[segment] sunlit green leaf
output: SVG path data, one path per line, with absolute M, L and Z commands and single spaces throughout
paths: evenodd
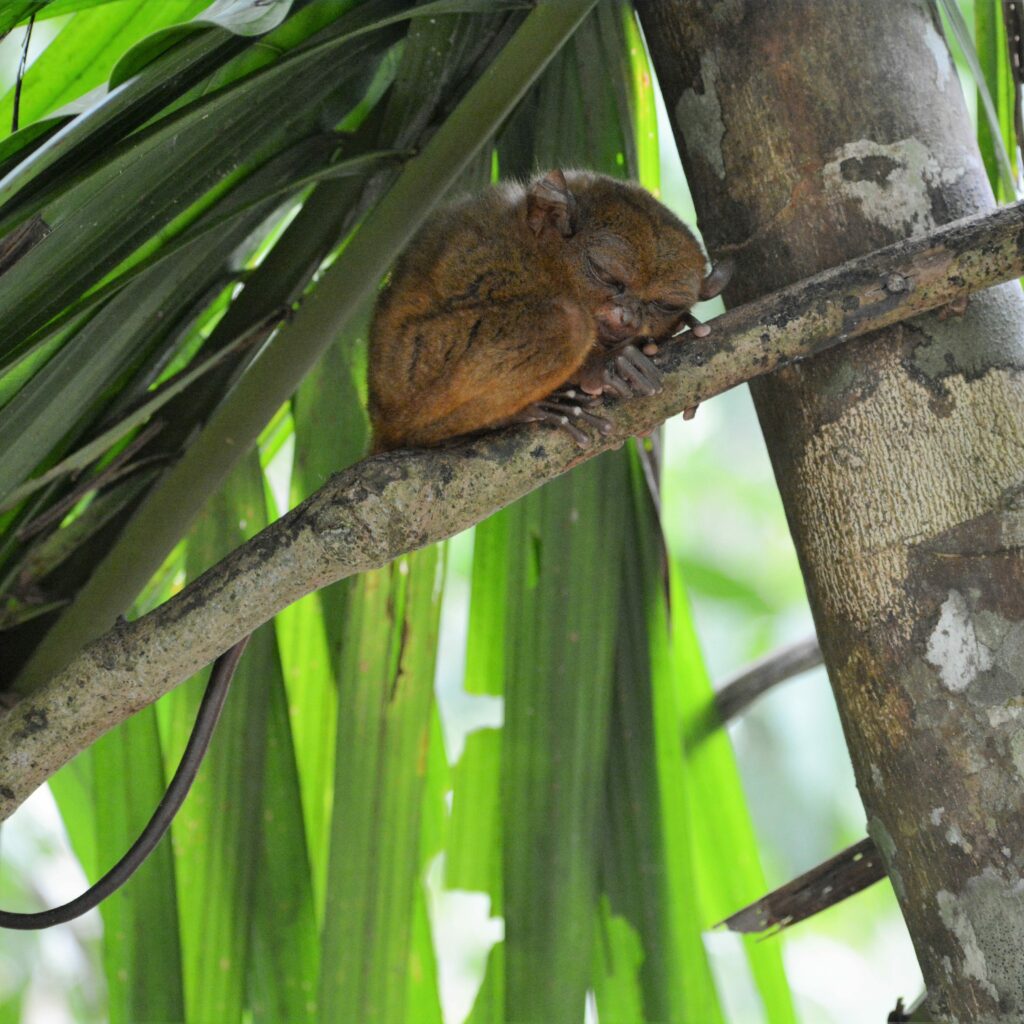
M 727 732 L 722 728 L 695 742 L 693 735 L 713 698 L 713 691 L 705 669 L 682 586 L 673 574 L 673 640 L 675 659 L 676 696 L 682 740 L 690 798 L 689 821 L 701 925 L 707 928 L 768 891 L 760 861 L 757 844 Z M 784 973 L 778 939 L 745 943 L 749 962 L 770 1024 L 794 1024 L 796 1018 Z
M 273 628 L 258 630 L 241 661 L 219 725 L 202 770 L 172 829 L 179 884 L 178 897 L 184 970 L 186 1021 L 240 1021 L 245 1006 L 250 963 L 267 973 L 255 990 L 271 1005 L 277 1005 L 287 992 L 301 985 L 291 956 L 275 949 L 279 937 L 263 930 L 261 946 L 253 948 L 252 938 L 256 920 L 281 912 L 281 905 L 256 899 L 261 865 L 285 861 L 294 875 L 281 895 L 289 912 L 280 936 L 300 936 L 313 930 L 311 887 L 302 901 L 302 873 L 308 875 L 296 786 L 288 784 L 288 770 L 274 779 L 272 788 L 290 793 L 292 802 L 287 834 L 271 828 L 262 846 L 261 839 L 269 765 L 287 766 L 290 750 L 283 735 L 283 683 Z M 187 558 L 191 577 L 258 530 L 265 521 L 263 485 L 255 452 L 241 464 L 190 537 Z M 180 742 L 190 730 L 202 684 L 197 678 L 167 697 L 167 734 Z M 301 1005 L 294 1012 L 302 1020 Z M 299 943 L 308 950 L 309 939 Z
M 106 81 L 118 57 L 136 41 L 164 26 L 190 18 L 206 5 L 207 0 L 161 0 L 160 4 L 139 0 L 122 0 L 116 4 L 108 4 L 75 14 L 26 72 L 20 99 L 20 123 L 26 124 L 54 111 L 62 105 Z M 10 130 L 14 91 L 13 86 L 0 100 L 0 137 Z
M 619 452 L 598 457 L 510 508 L 510 561 L 506 652 L 507 680 L 503 753 L 504 879 L 506 1018 L 526 1022 L 578 1020 L 588 985 L 598 874 L 598 811 L 605 776 L 614 646 L 614 624 L 618 609 L 617 571 L 624 536 L 621 504 L 608 496 L 620 494 L 629 481 Z
M 641 463 L 642 455 L 634 451 L 630 462 L 631 492 L 621 499 L 628 505 L 627 558 L 622 566 L 623 606 L 619 626 L 607 799 L 609 826 L 605 840 L 604 883 L 612 912 L 630 922 L 645 954 L 637 977 L 644 1007 L 643 1021 L 722 1021 L 722 1014 L 702 940 L 693 834 L 700 826 L 691 813 L 691 780 L 680 757 L 676 687 L 690 687 L 688 678 L 676 676 L 673 652 L 676 631 L 670 624 L 665 558 L 656 511 Z M 612 994 L 623 987 L 625 979 L 616 979 Z
M 953 35 L 975 81 L 988 128 L 985 137 L 988 158 L 998 172 L 1000 192 L 1015 197 L 1014 173 L 1009 154 L 1016 146 L 1007 147 L 1004 140 L 1006 82 L 999 79 L 999 60 L 993 49 L 999 42 L 999 29 L 991 22 L 1002 17 L 990 10 L 978 21 L 983 30 L 981 41 L 986 47 L 985 58 L 987 67 L 982 66 L 980 53 L 977 49 L 956 0 L 939 0 Z M 990 84 L 1004 87 L 994 101 Z M 979 9 L 983 11 L 990 0 L 979 0 Z
M 254 1021 L 267 1023 L 315 1021 L 315 993 L 320 964 L 319 941 L 296 758 L 283 679 L 275 665 L 263 681 L 269 683 L 262 806 L 259 818 L 260 849 L 255 876 L 249 975 L 249 1000 Z
M 978 119 L 977 130 L 978 142 L 989 179 L 1000 202 L 1012 202 L 1018 197 L 1012 181 L 1019 159 L 1014 122 L 1015 97 L 1017 90 L 1009 60 L 1002 0 L 975 0 L 975 49 L 981 77 L 977 82 L 979 99 L 987 116 Z M 1007 182 L 1006 162 L 1011 165 L 1011 181 Z
M 446 811 L 446 796 L 450 789 L 449 771 L 445 753 L 440 717 L 435 704 L 431 718 L 431 727 L 427 745 L 425 780 L 422 796 L 422 816 L 420 826 L 420 864 L 426 866 L 420 870 L 414 895 L 413 917 L 409 951 L 408 982 L 406 990 L 406 1008 L 400 1020 L 428 1024 L 442 1024 L 443 1018 L 439 986 L 438 963 L 428 911 L 427 873 L 441 852 L 444 839 Z
M 437 573 L 442 570 L 437 548 L 429 548 L 398 560 L 393 566 L 362 575 L 349 601 L 339 681 L 339 707 L 330 866 L 324 922 L 320 1002 L 320 1020 L 401 1022 L 404 1017 L 416 907 L 424 871 L 421 826 L 433 717 L 433 684 L 437 623 L 440 606 Z
M 144 1020 L 184 1020 L 184 1000 L 176 896 L 175 873 L 170 842 L 167 836 L 124 887 L 101 905 L 104 922 L 104 959 L 108 984 L 110 1020 L 116 1024 L 132 1024 Z M 99 857 L 104 871 L 118 860 L 136 839 L 162 798 L 166 785 L 155 707 L 148 707 L 99 741 L 93 751 L 94 793 L 103 795 L 96 803 L 96 829 Z
M 625 919 L 617 916 L 611 911 L 607 898 L 603 896 L 600 901 L 596 929 L 594 975 L 595 994 L 602 1021 L 617 1022 L 639 1022 L 646 1019 L 641 988 L 639 982 L 644 960 L 644 952 L 638 934 Z

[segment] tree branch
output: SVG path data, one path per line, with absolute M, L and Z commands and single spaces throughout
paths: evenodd
M 776 685 L 822 664 L 823 658 L 816 635 L 812 636 L 773 652 L 742 671 L 725 683 L 715 696 L 714 702 L 719 720 L 724 723 L 736 717 L 759 697 Z
M 971 292 L 1024 274 L 1024 205 L 1017 204 L 988 215 L 955 222 L 926 237 L 908 240 L 858 259 L 720 316 L 710 337 L 668 345 L 660 358 L 666 386 L 659 395 L 611 404 L 606 411 L 614 431 L 583 452 L 564 435 L 525 426 L 470 439 L 449 448 L 385 453 L 349 468 L 153 612 L 133 622 L 122 623 L 89 645 L 63 670 L 15 706 L 0 723 L 0 818 L 6 818 L 39 784 L 110 728 L 166 693 L 289 604 L 334 581 L 386 564 L 404 553 L 460 532 L 577 464 L 652 428 L 667 418 L 736 385 L 876 329 L 961 300 Z
M 804 920 L 856 894 L 885 877 L 886 873 L 882 858 L 873 840 L 866 837 L 828 860 L 731 915 L 720 923 L 733 931 L 745 933 L 763 932 L 771 928 L 777 931 Z

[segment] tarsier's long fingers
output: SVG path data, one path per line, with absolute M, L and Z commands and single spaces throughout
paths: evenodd
M 614 365 L 609 365 L 603 369 L 600 376 L 602 392 L 612 394 L 619 398 L 628 398 L 633 393 L 628 382 L 619 375 Z
M 558 402 L 551 402 L 546 400 L 535 404 L 553 417 L 566 417 L 571 422 L 575 421 L 583 423 L 596 429 L 602 433 L 608 433 L 613 429 L 610 421 L 603 417 L 589 412 L 577 405 L 568 405 Z
M 587 407 L 592 405 L 600 400 L 600 395 L 590 394 L 580 389 L 570 388 L 563 391 L 557 392 L 544 401 L 549 401 L 557 398 L 559 400 L 565 399 L 570 400 L 572 404 Z
M 627 398 L 633 395 L 648 396 L 658 393 L 661 389 L 661 378 L 660 371 L 635 344 L 628 344 L 603 362 L 592 361 L 582 370 L 579 386 L 583 392 L 592 396 L 610 393 L 620 398 Z
M 635 393 L 646 397 L 659 393 L 662 389 L 661 373 L 655 365 L 633 344 L 622 350 L 614 359 L 614 366 L 619 375 L 629 383 Z
M 590 405 L 595 399 L 572 389 L 562 392 L 558 392 L 543 400 L 527 406 L 516 418 L 527 422 L 546 422 L 567 432 L 580 447 L 590 447 L 591 437 L 577 425 L 583 423 L 603 433 L 611 432 L 612 424 L 608 420 L 585 410 L 584 405 Z
M 563 430 L 570 435 L 579 447 L 586 448 L 590 446 L 591 442 L 591 438 L 571 421 L 568 416 L 550 413 L 545 417 L 544 421 L 552 424 L 558 429 Z
M 527 422 L 537 422 L 548 423 L 557 428 L 566 431 L 581 448 L 590 447 L 590 437 L 573 423 L 568 415 L 543 408 L 543 403 L 535 403 L 525 407 L 515 418 Z

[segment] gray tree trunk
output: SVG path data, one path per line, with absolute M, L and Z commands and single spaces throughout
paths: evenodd
M 787 513 L 873 837 L 882 851 L 927 980 L 931 1019 L 964 1022 L 1024 1021 L 1024 461 L 1024 300 L 1013 284 L 976 295 L 963 319 L 923 316 L 777 373 L 752 387 Z M 993 205 L 993 201 L 937 15 L 928 0 L 640 0 L 641 15 L 710 251 L 737 260 L 729 303 L 746 301 L 860 253 Z

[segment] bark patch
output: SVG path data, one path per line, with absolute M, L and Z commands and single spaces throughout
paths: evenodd
M 694 155 L 699 155 L 713 170 L 720 180 L 725 178 L 725 170 L 722 143 L 725 133 L 720 103 L 717 92 L 718 66 L 713 55 L 705 52 L 701 61 L 701 80 L 702 90 L 684 89 L 676 105 L 676 123 L 680 133 L 686 140 L 687 149 Z
M 882 374 L 874 391 L 810 437 L 796 466 L 797 491 L 805 500 L 800 511 L 807 557 L 826 607 L 863 631 L 890 622 L 905 630 L 913 617 L 906 615 L 919 583 L 909 579 L 909 552 L 953 527 L 988 512 L 1024 475 L 1024 422 L 1018 413 L 1024 402 L 1024 384 L 1018 375 L 995 369 L 975 383 L 954 375 L 945 382 L 953 401 L 948 416 L 932 415 L 930 392 L 901 373 Z M 922 479 L 933 483 L 922 488 Z
M 931 193 L 934 189 L 951 185 L 967 173 L 964 167 L 945 168 L 919 139 L 908 137 L 886 145 L 865 137 L 846 144 L 833 151 L 831 160 L 822 168 L 825 194 L 837 202 L 858 205 L 860 214 L 866 221 L 884 229 L 885 233 L 894 238 L 917 235 L 936 227 Z
M 992 651 L 979 640 L 968 603 L 962 594 L 950 589 L 947 599 L 941 607 L 938 621 L 928 641 L 927 650 L 927 660 L 938 669 L 943 685 L 952 692 L 960 692 L 966 689 L 980 674 L 992 668 L 994 661 Z
M 1015 873 L 1005 875 L 987 866 L 981 873 L 969 879 L 959 897 L 945 890 L 940 890 L 937 895 L 942 922 L 955 936 L 963 951 L 965 975 L 976 979 L 983 990 L 997 1000 L 1005 1020 L 1020 1019 L 1014 1015 L 1024 1009 L 1024 979 L 1019 972 L 1020 949 L 1024 946 L 1024 879 Z

